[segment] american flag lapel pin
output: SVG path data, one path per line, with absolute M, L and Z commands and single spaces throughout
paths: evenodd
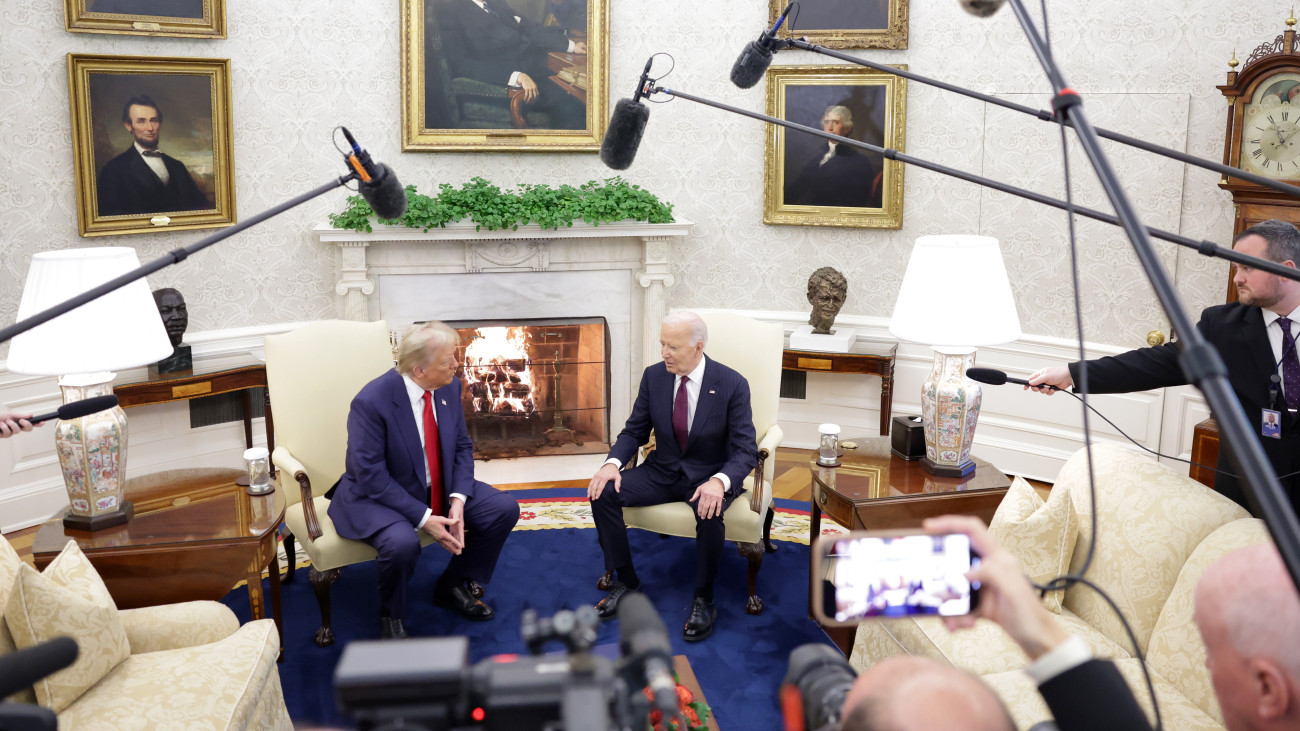
M 441 399 L 441 403 L 443 406 L 447 406 L 447 403 L 445 399 Z
M 715 394 L 716 392 L 716 391 L 711 389 L 709 392 L 711 394 Z

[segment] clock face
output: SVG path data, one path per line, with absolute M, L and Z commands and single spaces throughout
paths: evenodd
M 1285 72 L 1270 77 L 1258 86 L 1252 99 L 1244 105 L 1239 168 L 1277 179 L 1300 178 L 1300 73 Z

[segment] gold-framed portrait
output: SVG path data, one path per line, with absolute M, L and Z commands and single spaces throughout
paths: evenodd
M 833 49 L 906 49 L 908 44 L 909 0 L 803 0 L 789 21 L 796 36 L 806 37 L 809 42 Z M 787 4 L 787 0 L 769 0 L 770 10 L 769 26 L 776 21 Z
M 235 221 L 230 59 L 119 56 L 67 54 L 79 232 L 83 237 L 225 226 Z
M 68 32 L 211 38 L 226 39 L 226 0 L 65 0 L 65 27 Z
M 401 44 L 402 142 L 403 151 L 599 151 L 608 119 L 608 0 L 402 0 Z
M 806 132 L 770 124 L 765 153 L 764 222 L 770 224 L 901 229 L 903 213 L 904 164 L 847 144 L 838 144 Z M 906 79 L 866 68 L 838 65 L 771 67 L 767 72 L 767 115 L 885 148 L 905 151 Z

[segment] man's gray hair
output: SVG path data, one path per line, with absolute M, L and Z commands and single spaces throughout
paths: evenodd
M 669 314 L 663 321 L 664 325 L 675 326 L 684 325 L 688 326 L 692 346 L 696 343 L 701 343 L 707 346 L 708 334 L 706 324 L 698 314 L 690 311 L 680 311 Z
M 828 107 L 822 116 L 823 120 L 827 117 L 832 115 L 838 117 L 843 124 L 851 128 L 854 124 L 852 114 L 848 107 L 841 105 L 833 105 Z
M 1234 238 L 1234 245 L 1244 237 L 1252 235 L 1258 235 L 1267 241 L 1266 257 L 1272 261 L 1279 263 L 1289 260 L 1294 261 L 1300 267 L 1300 229 L 1288 222 L 1277 219 L 1271 219 L 1259 223 L 1248 228 Z
M 429 321 L 412 325 L 403 333 L 397 356 L 397 371 L 404 375 L 410 375 L 416 367 L 423 368 L 429 366 L 435 353 L 446 346 L 458 344 L 460 338 L 459 333 L 441 321 Z

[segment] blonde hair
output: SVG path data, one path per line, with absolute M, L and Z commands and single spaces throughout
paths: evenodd
M 435 352 L 449 345 L 453 346 L 459 342 L 460 337 L 458 332 L 439 320 L 412 324 L 403 334 L 397 353 L 397 371 L 404 375 L 410 375 L 416 367 L 424 367 L 429 365 Z

